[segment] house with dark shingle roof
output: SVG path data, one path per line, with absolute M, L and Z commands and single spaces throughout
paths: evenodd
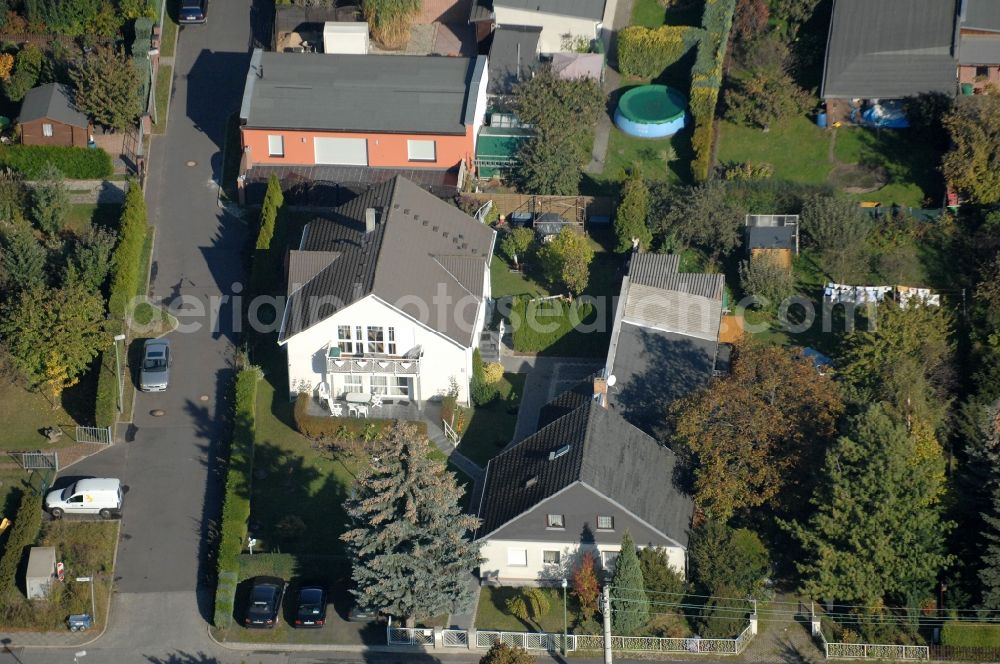
M 306 226 L 298 249 L 289 253 L 287 298 L 278 339 L 287 351 L 290 398 L 303 391 L 342 397 L 349 393 L 378 394 L 388 400 L 424 401 L 447 393 L 453 381 L 458 385 L 460 401 L 467 402 L 473 355 L 486 321 L 486 304 L 491 295 L 489 264 L 496 232 L 399 175 L 373 187 L 351 201 L 333 210 L 331 219 L 316 219 Z
M 400 55 L 366 55 L 266 52 L 256 48 L 251 57 L 239 116 L 243 159 L 241 170 L 297 167 L 295 172 L 309 179 L 309 168 L 322 169 L 329 178 L 330 169 L 373 169 L 396 172 L 411 171 L 455 173 L 472 164 L 479 130 L 485 120 L 488 80 L 486 55 L 473 58 Z
M 22 143 L 26 145 L 45 145 L 87 147 L 91 131 L 91 124 L 87 116 L 78 110 L 73 100 L 73 93 L 68 86 L 56 83 L 50 83 L 31 89 L 24 97 L 18 121 Z
M 556 583 L 570 574 L 581 551 L 591 550 L 605 570 L 613 571 L 624 530 L 628 530 L 639 547 L 653 546 L 665 548 L 673 567 L 685 574 L 686 549 L 693 508 L 691 499 L 674 484 L 675 454 L 607 408 L 600 389 L 587 395 L 579 390 L 568 399 L 556 398 L 564 404 L 579 399 L 576 405 L 489 461 L 476 506 L 481 523 L 474 537 L 482 544 L 481 580 L 511 585 Z
M 539 49 L 544 55 L 569 50 L 563 46 L 564 37 L 589 41 L 600 38 L 606 7 L 606 0 L 473 0 L 470 20 L 476 27 L 478 40 L 483 41 L 495 27 L 518 26 L 533 26 L 540 29 Z

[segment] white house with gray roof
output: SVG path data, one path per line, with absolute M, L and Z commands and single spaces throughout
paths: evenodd
M 424 401 L 446 394 L 454 381 L 460 401 L 467 402 L 473 352 L 486 322 L 486 304 L 491 295 L 489 264 L 495 238 L 495 231 L 400 176 L 373 187 L 352 201 L 333 210 L 332 218 L 318 218 L 306 226 L 299 248 L 289 254 L 287 299 L 278 340 L 287 350 L 290 399 L 300 392 L 327 392 L 336 399 L 350 394 L 379 395 L 390 401 Z
M 490 28 L 480 30 L 478 26 L 508 27 L 513 26 L 534 26 L 541 30 L 538 46 L 540 53 L 549 54 L 569 50 L 563 46 L 565 37 L 590 41 L 601 37 L 607 10 L 611 9 L 607 18 L 609 27 L 613 16 L 614 1 L 607 3 L 603 0 L 474 0 L 470 21 L 477 25 L 477 36 L 484 38 Z

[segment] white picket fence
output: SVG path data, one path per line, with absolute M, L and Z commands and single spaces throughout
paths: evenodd
M 498 642 L 530 651 L 556 652 L 561 650 L 565 638 L 566 651 L 601 651 L 604 646 L 604 638 L 600 635 L 589 635 L 549 633 L 513 632 L 488 630 L 435 629 L 396 627 L 390 622 L 387 631 L 387 644 L 401 646 L 416 646 L 470 649 L 488 649 Z M 748 625 L 738 637 L 730 639 L 637 637 L 612 636 L 612 650 L 622 652 L 676 653 L 692 654 L 740 655 L 754 636 L 752 626 Z M 440 640 L 435 639 L 435 631 L 440 632 Z

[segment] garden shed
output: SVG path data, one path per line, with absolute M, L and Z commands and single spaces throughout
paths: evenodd
M 56 551 L 54 547 L 32 547 L 30 550 L 25 579 L 26 592 L 28 599 L 45 599 L 56 576 Z
M 21 142 L 26 145 L 42 145 L 87 147 L 90 133 L 90 124 L 86 115 L 79 111 L 75 105 L 72 92 L 67 85 L 50 83 L 32 89 L 25 95 L 18 121 L 20 126 Z

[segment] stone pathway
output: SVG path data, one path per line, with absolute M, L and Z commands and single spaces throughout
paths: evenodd
M 791 610 L 784 610 L 780 607 L 764 607 L 762 614 L 768 616 L 760 622 L 760 631 L 744 652 L 743 659 L 752 662 L 782 662 L 786 664 L 818 664 L 826 660 L 809 633 L 809 625 L 806 614 Z M 778 597 L 784 601 L 794 601 L 794 597 Z

